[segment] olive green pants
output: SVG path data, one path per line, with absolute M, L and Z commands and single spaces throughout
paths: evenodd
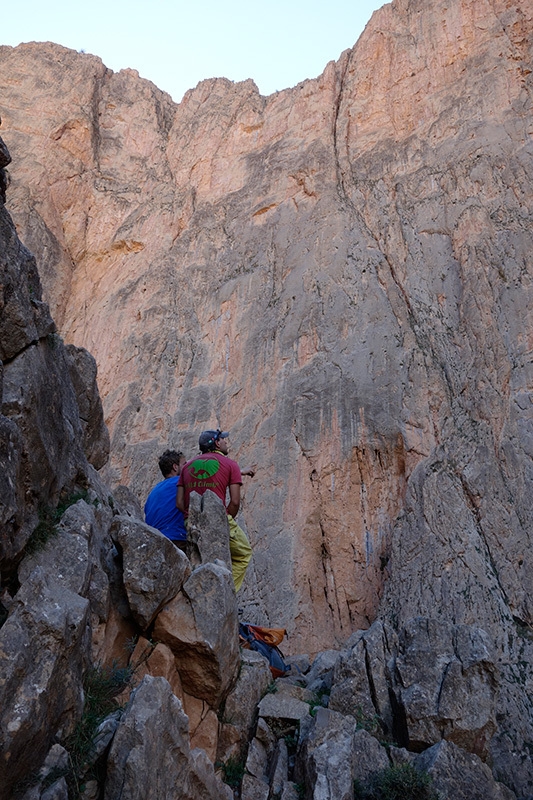
M 232 565 L 232 575 L 235 587 L 235 591 L 238 592 L 242 585 L 246 571 L 252 555 L 252 549 L 245 533 L 236 522 L 232 516 L 228 514 L 228 520 L 230 531 L 229 543 Z

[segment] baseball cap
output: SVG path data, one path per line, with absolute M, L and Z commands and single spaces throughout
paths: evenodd
M 207 430 L 202 432 L 199 438 L 199 445 L 200 449 L 208 448 L 214 444 L 218 439 L 225 438 L 229 437 L 229 432 L 224 432 L 219 429 L 215 430 Z

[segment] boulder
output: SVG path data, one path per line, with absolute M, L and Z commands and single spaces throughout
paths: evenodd
M 488 766 L 482 762 L 480 758 L 474 754 L 466 752 L 451 742 L 442 741 L 417 756 L 413 763 L 416 769 L 426 772 L 431 776 L 436 790 L 444 797 L 454 798 L 454 800 L 516 800 L 516 795 L 504 785 L 495 781 Z
M 334 669 L 336 664 L 340 657 L 339 650 L 325 650 L 317 654 L 305 676 L 305 680 L 309 688 L 313 691 L 319 691 L 321 690 L 329 692 L 332 685 Z
M 266 694 L 259 704 L 259 715 L 269 721 L 274 719 L 279 720 L 288 720 L 300 723 L 308 719 L 310 715 L 310 707 L 309 703 L 297 698 L 287 692 L 277 691 L 279 692 Z
M 4 564 L 4 571 L 9 563 L 16 563 L 15 556 L 21 552 L 31 533 L 37 524 L 37 510 L 26 504 L 23 477 L 25 473 L 22 456 L 23 444 L 23 438 L 20 429 L 12 420 L 0 415 L 0 524 L 2 528 L 3 534 L 0 540 L 0 563 Z
M 217 758 L 225 763 L 230 757 L 237 757 L 244 750 L 246 745 L 251 738 L 256 718 L 257 706 L 272 681 L 272 675 L 266 658 L 254 651 L 244 649 L 241 654 L 241 666 L 236 683 L 226 698 L 222 711 L 221 736 Z
M 128 517 L 118 516 L 114 518 L 110 533 L 113 540 L 120 549 L 122 555 L 123 579 L 132 615 L 143 631 L 150 626 L 162 606 L 177 594 L 190 573 L 190 564 L 184 553 L 180 550 L 166 537 L 155 529 L 138 520 Z
M 143 508 L 137 496 L 132 492 L 130 488 L 124 485 L 118 485 L 113 488 L 112 498 L 114 507 L 120 516 L 129 516 L 139 520 L 144 521 L 144 517 Z
M 245 774 L 242 781 L 241 794 L 241 800 L 268 800 L 270 794 L 270 790 L 268 782 L 264 780 L 248 774 Z
M 268 754 L 267 750 L 260 740 L 254 737 L 250 743 L 246 763 L 246 769 L 247 773 L 264 782 L 268 782 L 267 778 L 268 768 Z
M 270 782 L 271 790 L 274 796 L 281 796 L 284 787 L 288 780 L 289 768 L 289 755 L 287 745 L 284 739 L 279 739 L 277 745 L 273 760 L 270 769 Z
M 236 680 L 240 663 L 236 599 L 231 574 L 223 565 L 206 564 L 197 568 L 186 580 L 180 593 L 160 611 L 154 625 L 153 635 L 155 639 L 168 645 L 175 655 L 176 663 L 184 689 L 188 694 L 206 701 L 214 708 L 218 707 Z
M 394 682 L 394 664 L 396 637 L 389 627 L 386 632 L 382 622 L 376 621 L 368 631 L 360 632 L 350 640 L 354 643 L 350 649 L 346 648 L 336 661 L 333 675 L 329 706 L 333 710 L 371 722 L 374 718 L 379 718 L 379 722 L 390 736 L 393 732 L 394 716 L 390 697 Z
M 174 694 L 183 702 L 184 695 L 179 674 L 176 667 L 175 658 L 169 647 L 160 642 L 155 644 L 141 636 L 138 639 L 130 661 L 130 666 L 133 670 L 133 680 L 135 685 L 141 682 L 145 675 L 164 677 L 169 683 Z
M 9 361 L 39 339 L 55 331 L 55 325 L 50 316 L 48 306 L 41 301 L 42 292 L 40 280 L 34 256 L 23 246 L 18 238 L 14 225 L 1 200 L 0 201 L 0 267 L 1 288 L 0 319 L 0 359 L 4 362 Z M 2 149 L 5 153 L 5 143 L 0 139 Z
M 131 701 L 121 719 L 109 753 L 104 795 L 105 800 L 194 800 L 200 797 L 210 800 L 232 800 L 231 790 L 215 775 L 212 763 L 201 750 L 190 751 L 188 724 L 188 719 L 179 700 L 174 696 L 165 678 L 146 676 L 135 691 Z
M 228 568 L 231 568 L 231 559 L 229 547 L 229 528 L 226 511 L 222 502 L 212 491 L 208 490 L 202 495 L 191 492 L 188 521 L 188 541 L 198 548 L 200 563 L 214 562 L 219 559 L 224 562 Z
M 298 771 L 312 791 L 309 795 L 314 800 L 325 800 L 330 797 L 339 800 L 353 800 L 354 778 L 364 779 L 374 772 L 388 766 L 389 762 L 385 749 L 366 731 L 358 730 L 355 718 L 327 709 L 319 708 L 312 726 L 298 754 Z
M 55 532 L 51 535 L 40 550 L 25 557 L 21 563 L 19 570 L 19 579 L 22 584 L 27 579 L 38 565 L 46 575 L 53 575 L 56 584 L 82 596 L 86 596 L 91 576 L 91 563 L 89 559 L 89 544 L 87 539 L 82 535 L 66 530 L 62 525 L 57 525 Z
M 493 645 L 486 632 L 474 626 L 456 625 L 440 620 L 419 617 L 408 621 L 397 635 L 389 624 L 378 621 L 368 630 L 352 637 L 352 647 L 343 650 L 335 666 L 329 708 L 345 714 L 353 714 L 365 725 L 383 732 L 400 744 L 418 752 L 445 738 L 483 757 L 487 757 L 490 740 L 496 729 L 496 701 L 499 683 Z
M 43 791 L 40 797 L 40 800 L 69 800 L 68 786 L 64 777 L 61 777 L 51 785 Z
M 62 738 L 72 731 L 81 714 L 83 703 L 82 674 L 89 661 L 89 642 L 88 632 L 89 602 L 48 577 L 37 567 L 23 585 L 15 597 L 6 621 L 0 629 L 0 705 L 6 724 L 0 729 L 0 766 L 2 774 L 2 798 L 7 798 L 14 784 L 42 763 L 56 737 Z
M 184 710 L 189 720 L 189 729 L 191 749 L 198 747 L 204 750 L 208 758 L 215 764 L 218 741 L 218 735 L 219 723 L 217 715 L 205 701 L 198 699 L 184 693 L 182 701 Z
M 408 623 L 400 634 L 399 651 L 396 659 L 397 691 L 405 713 L 410 749 L 423 749 L 445 738 L 486 758 L 489 740 L 496 729 L 496 709 L 495 704 L 498 681 L 493 646 L 486 632 L 472 626 L 453 626 L 446 622 L 416 617 Z
M 88 461 L 98 470 L 108 462 L 110 445 L 109 433 L 104 421 L 102 402 L 99 394 L 97 382 L 97 369 L 96 360 L 87 350 L 71 345 L 66 345 L 65 350 L 68 367 L 78 404 L 79 414 L 83 432 L 83 448 Z
M 72 492 L 77 482 L 85 480 L 87 462 L 83 453 L 81 427 L 76 399 L 69 376 L 63 344 L 52 335 L 29 346 L 4 366 L 2 413 L 17 425 L 24 443 L 23 452 L 32 456 L 25 457 L 22 463 L 20 476 L 29 502 L 24 511 L 27 516 L 38 505 L 55 508 L 61 496 Z M 16 541 L 7 556 L 14 557 L 25 542 Z

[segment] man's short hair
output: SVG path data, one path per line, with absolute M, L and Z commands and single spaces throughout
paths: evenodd
M 199 438 L 199 447 L 202 453 L 212 452 L 216 449 L 216 445 L 219 439 L 228 437 L 230 432 L 224 432 L 219 429 L 216 430 L 207 430 L 202 432 Z
M 169 475 L 173 468 L 174 464 L 180 464 L 180 461 L 184 458 L 184 454 L 181 451 L 167 450 L 160 456 L 158 464 L 163 476 L 165 478 Z

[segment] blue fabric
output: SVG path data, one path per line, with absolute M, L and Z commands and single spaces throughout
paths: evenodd
M 174 541 L 179 540 L 185 540 L 187 536 L 183 514 L 176 506 L 176 497 L 178 477 L 174 476 L 163 480 L 154 487 L 147 498 L 144 509 L 146 523 L 158 530 L 168 538 Z

